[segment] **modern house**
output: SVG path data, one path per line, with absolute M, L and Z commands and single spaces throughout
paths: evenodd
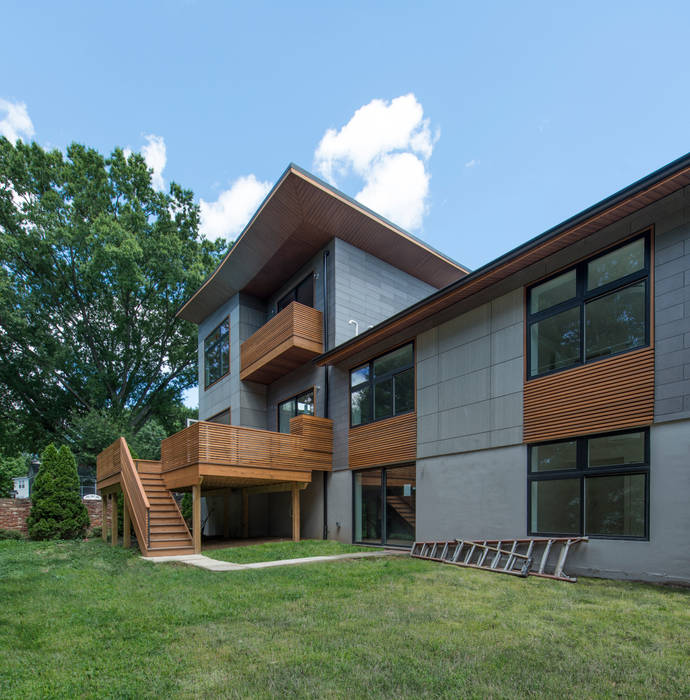
M 570 556 L 569 570 L 583 575 L 690 582 L 690 154 L 670 164 L 472 272 L 296 166 L 286 170 L 215 272 L 178 313 L 199 327 L 200 421 L 163 441 L 160 463 L 133 462 L 122 439 L 99 457 L 98 487 L 105 494 L 123 488 L 142 551 L 152 555 L 200 549 L 202 515 L 205 535 L 223 537 L 294 536 L 409 547 L 414 540 L 587 536 L 590 541 Z M 180 520 L 170 491 L 191 490 L 194 495 L 194 539 Z

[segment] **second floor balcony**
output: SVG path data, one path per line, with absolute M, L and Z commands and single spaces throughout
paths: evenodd
M 323 352 L 323 319 L 321 311 L 297 302 L 292 302 L 260 328 L 240 346 L 240 379 L 268 384 L 283 376 Z

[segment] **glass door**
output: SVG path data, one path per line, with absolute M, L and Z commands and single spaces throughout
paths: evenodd
M 385 532 L 385 543 L 394 545 L 411 546 L 415 539 L 416 511 L 416 469 L 415 465 L 396 468 L 390 468 L 385 471 L 386 523 Z

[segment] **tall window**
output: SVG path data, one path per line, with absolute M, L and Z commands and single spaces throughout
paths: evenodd
M 528 292 L 528 371 L 531 378 L 578 365 L 637 348 L 649 344 L 649 287 L 650 243 L 649 234 L 645 235 L 589 260 L 532 287 Z
M 288 306 L 291 302 L 296 301 L 306 306 L 313 307 L 314 301 L 313 297 L 314 277 L 313 272 L 303 280 L 280 299 L 277 304 L 277 308 L 278 312 Z
M 229 372 L 230 364 L 230 349 L 229 318 L 226 318 L 207 336 L 204 342 L 204 361 L 205 389 L 217 381 Z
M 278 430 L 282 433 L 290 433 L 290 419 L 300 414 L 314 415 L 314 390 L 311 389 L 305 392 L 278 404 Z
M 356 542 L 405 546 L 409 546 L 415 541 L 416 523 L 416 465 L 397 467 L 379 468 L 354 472 L 353 491 L 354 528 L 353 539 Z
M 649 431 L 643 429 L 530 445 L 528 461 L 529 535 L 585 535 L 598 537 L 647 539 L 648 530 Z
M 351 371 L 350 380 L 351 427 L 390 417 L 414 410 L 414 345 L 410 343 L 376 359 Z

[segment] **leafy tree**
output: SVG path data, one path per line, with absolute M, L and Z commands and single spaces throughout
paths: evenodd
M 185 492 L 182 498 L 180 506 L 181 515 L 187 523 L 189 527 L 191 527 L 193 516 L 193 499 L 191 493 Z
M 0 498 L 9 497 L 10 493 L 14 489 L 13 477 L 26 476 L 28 471 L 28 461 L 26 456 L 9 457 L 0 455 Z
M 41 466 L 34 481 L 32 497 L 32 507 L 27 523 L 30 537 L 37 540 L 56 539 L 72 539 L 82 537 L 90 523 L 87 509 L 81 500 L 75 459 L 68 447 L 63 446 L 58 450 L 52 442 L 44 451 L 41 458 Z
M 0 137 L 0 357 L 0 397 L 19 423 L 20 435 L 13 435 L 14 444 L 28 444 L 54 437 L 76 444 L 75 418 L 106 411 L 112 421 L 126 426 L 128 434 L 135 435 L 155 416 L 164 427 L 179 410 L 181 392 L 197 382 L 197 329 L 174 314 L 219 262 L 222 244 L 203 240 L 198 233 L 199 213 L 191 192 L 172 182 L 167 193 L 154 190 L 150 172 L 140 154 L 126 155 L 118 148 L 107 158 L 84 145 L 72 144 L 64 154 Z

